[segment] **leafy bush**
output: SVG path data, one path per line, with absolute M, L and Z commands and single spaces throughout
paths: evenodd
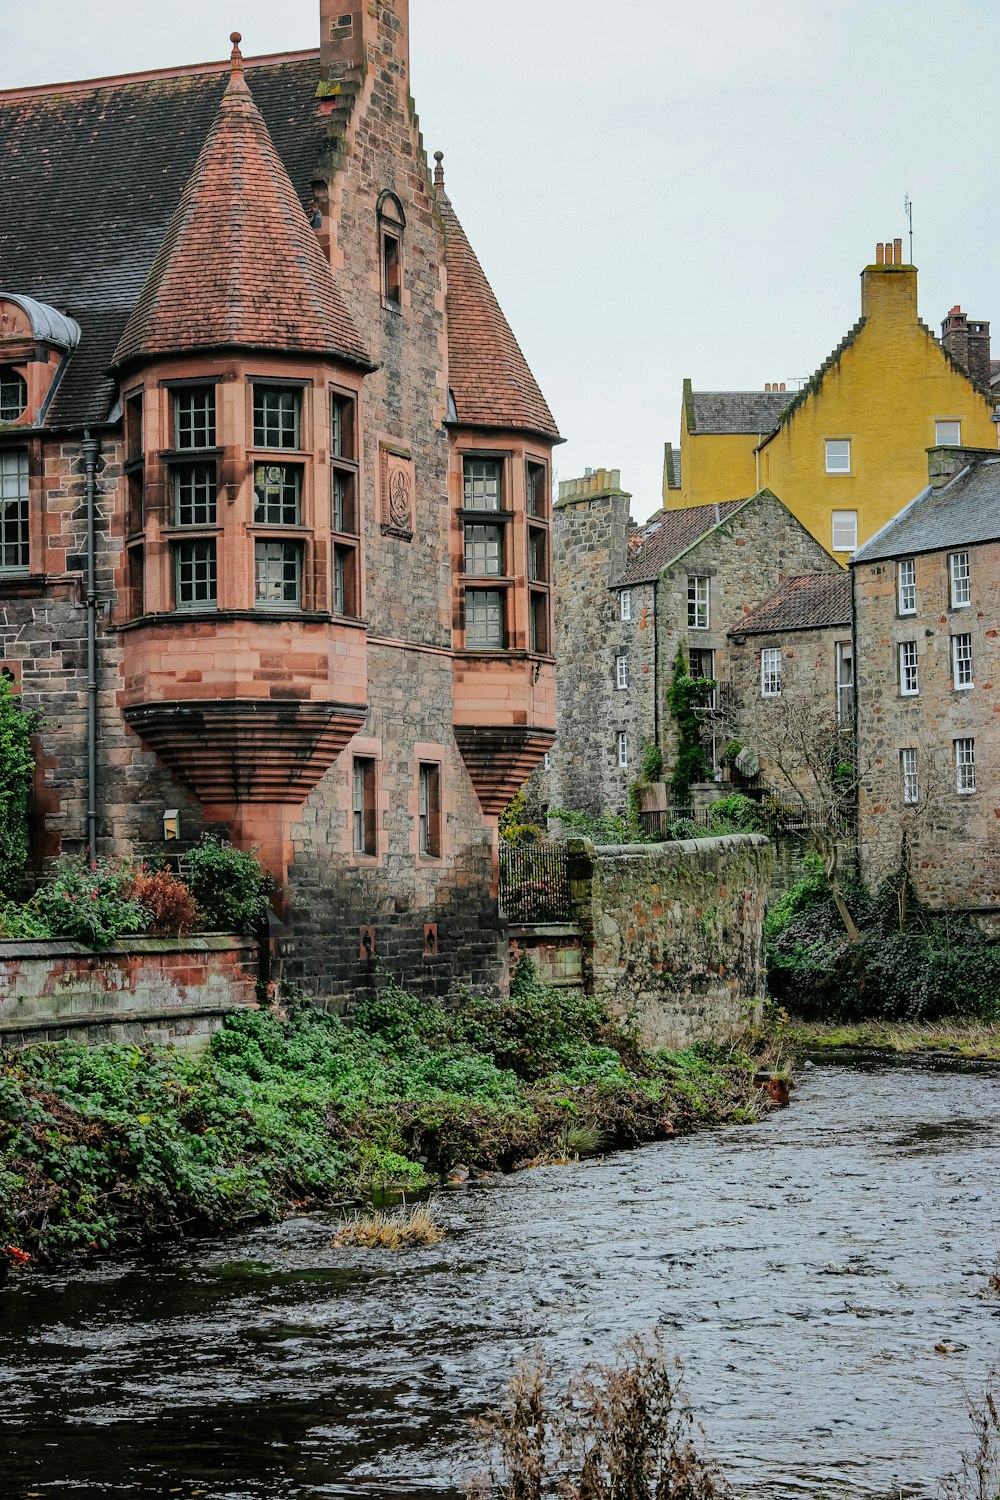
M 69 938 L 96 947 L 112 944 L 121 934 L 137 934 L 146 931 L 150 913 L 130 895 L 135 874 L 131 866 L 120 860 L 99 859 L 92 868 L 83 857 L 65 857 L 58 865 L 53 879 L 35 894 L 33 905 L 53 936 Z
M 599 844 L 623 844 L 633 841 L 634 835 L 627 819 L 609 813 L 593 816 L 570 809 L 554 808 L 549 811 L 550 818 L 557 819 L 566 826 Z
M 514 845 L 530 845 L 540 842 L 543 837 L 542 831 L 528 820 L 526 791 L 523 785 L 500 814 L 498 825 L 499 837 L 503 842 Z
M 359 1007 L 355 1026 L 303 1003 L 286 1023 L 265 1009 L 231 1015 L 201 1059 L 154 1047 L 85 1047 L 68 1043 L 8 1055 L 0 1064 L 0 1241 L 52 1259 L 275 1215 L 293 1203 L 322 1203 L 385 1185 L 419 1188 L 457 1164 L 505 1169 L 567 1149 L 568 1140 L 602 1140 L 608 1147 L 664 1138 L 704 1122 L 749 1119 L 757 1098 L 747 1060 L 647 1053 L 590 998 L 542 987 L 530 966 L 523 967 L 508 1000 L 470 999 L 453 1011 L 392 989 Z
M 33 903 L 23 906 L 13 902 L 7 902 L 0 909 L 0 939 L 21 939 L 36 940 L 50 938 L 52 933 L 48 920 L 39 912 Z
M 148 913 L 148 931 L 153 934 L 176 937 L 190 933 L 197 928 L 198 911 L 194 896 L 184 881 L 166 869 L 154 870 L 143 866 L 136 874 L 132 883 L 131 895 Z
M 820 869 L 811 869 L 768 914 L 766 926 L 769 990 L 778 1001 L 805 1019 L 832 1021 L 916 1021 L 960 1014 L 989 1020 L 1000 1019 L 1000 946 L 964 917 L 935 915 L 913 906 L 908 930 L 900 933 L 895 885 L 888 882 L 873 894 L 856 883 L 845 882 L 845 894 L 860 933 L 858 942 L 849 942 Z
M 738 792 L 722 798 L 711 804 L 708 811 L 708 824 L 715 831 L 757 832 L 762 831 L 763 821 L 758 803 L 744 794 Z
M 27 860 L 29 839 L 28 812 L 35 766 L 30 737 L 39 724 L 38 716 L 22 710 L 17 692 L 6 677 L 0 676 L 0 893 L 13 895 L 24 875 Z
M 271 878 L 261 867 L 254 853 L 244 852 L 217 837 L 207 836 L 187 855 L 187 883 L 194 898 L 204 926 L 210 930 L 253 934 L 267 917 Z
M 677 731 L 677 747 L 675 763 L 670 782 L 673 801 L 678 807 L 687 806 L 692 782 L 707 780 L 710 773 L 702 744 L 702 723 L 698 711 L 704 704 L 706 693 L 716 684 L 706 679 L 693 679 L 690 674 L 684 648 L 679 644 L 667 697 Z

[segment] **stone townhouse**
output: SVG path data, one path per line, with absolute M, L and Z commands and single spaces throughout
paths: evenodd
M 861 271 L 861 316 L 801 390 L 789 393 L 777 382 L 758 392 L 696 391 L 685 381 L 681 417 L 680 487 L 664 483 L 664 504 L 677 508 L 749 494 L 764 486 L 774 491 L 831 554 L 843 562 L 907 503 L 923 482 L 926 449 L 933 444 L 998 446 L 994 414 L 999 389 L 991 385 L 989 322 L 972 321 L 956 306 L 943 322 L 940 341 L 918 315 L 916 266 L 904 263 L 899 239 L 877 245 L 874 261 Z
M 837 569 L 781 578 L 775 591 L 759 605 L 745 612 L 730 630 L 728 639 L 730 710 L 722 726 L 750 747 L 780 796 L 796 792 L 807 803 L 815 802 L 823 787 L 816 783 L 826 768 L 811 766 L 811 749 L 829 741 L 831 755 L 835 753 L 839 735 L 854 736 L 854 671 L 850 576 L 845 570 Z M 810 725 L 811 738 L 804 745 L 797 731 L 800 722 Z
M 579 479 L 561 482 L 554 515 L 554 566 L 558 692 L 558 736 L 546 769 L 536 774 L 532 787 L 542 804 L 594 814 L 625 811 L 629 788 L 640 774 L 645 744 L 659 745 L 668 777 L 676 749 L 676 734 L 667 696 L 679 646 L 693 675 L 718 681 L 723 696 L 732 679 L 733 632 L 744 617 L 774 594 L 784 577 L 814 573 L 847 576 L 774 494 L 764 491 L 742 500 L 664 511 L 640 528 L 630 521 L 630 496 L 621 488 L 619 471 L 598 470 Z M 725 744 L 708 729 L 705 749 L 717 767 Z
M 501 974 L 494 868 L 495 816 L 552 742 L 555 719 L 550 617 L 550 469 L 557 428 L 445 192 L 441 158 L 430 172 L 410 94 L 407 0 L 343 6 L 320 0 L 318 49 L 244 61 L 236 34 L 226 62 L 0 93 L 0 488 L 0 661 L 45 720 L 38 749 L 38 859 L 73 850 L 162 852 L 176 814 L 182 841 L 215 827 L 259 851 L 278 882 L 276 904 L 288 923 L 291 973 L 335 1001 L 385 971 L 424 991 L 445 992 L 458 980 L 495 986 Z
M 857 749 L 860 774 L 859 839 L 862 875 L 872 886 L 906 867 L 917 897 L 931 907 L 1000 912 L 1000 808 L 998 804 L 1000 643 L 1000 456 L 991 449 L 936 448 L 928 455 L 930 482 L 895 519 L 857 551 L 852 566 L 857 662 Z

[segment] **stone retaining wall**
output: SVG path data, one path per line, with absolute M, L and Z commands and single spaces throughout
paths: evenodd
M 18 1046 L 69 1039 L 91 1043 L 116 1042 L 171 1042 L 185 1046 L 205 1041 L 231 1011 L 255 1007 L 259 957 L 254 939 L 209 933 L 177 940 L 141 937 L 122 940 L 118 945 L 95 952 L 75 942 L 60 940 L 0 940 L 0 1046 Z
M 773 847 L 763 835 L 737 835 L 664 844 L 596 847 L 586 839 L 566 839 L 573 922 L 561 927 L 511 928 L 512 950 L 532 957 L 546 982 L 579 986 L 603 999 L 615 1015 L 636 1018 L 647 1044 L 655 1048 L 683 1048 L 699 1040 L 725 1040 L 737 1029 L 743 1016 L 766 992 L 762 921 L 774 862 Z

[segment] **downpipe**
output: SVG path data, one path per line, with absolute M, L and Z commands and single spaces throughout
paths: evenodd
M 85 465 L 85 492 L 87 523 L 86 598 L 87 622 L 87 781 L 86 841 L 91 868 L 96 864 L 97 854 L 97 691 L 96 632 L 97 601 L 95 529 L 96 507 L 96 469 L 101 445 L 86 429 L 82 449 Z

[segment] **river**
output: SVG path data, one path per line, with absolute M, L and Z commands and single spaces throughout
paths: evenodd
M 181 1246 L 155 1261 L 121 1260 L 72 1273 L 22 1276 L 0 1293 L 0 1496 L 92 1500 L 131 1495 L 247 1500 L 342 1496 L 457 1500 L 476 1458 L 466 1419 L 497 1399 L 517 1358 L 539 1345 L 560 1374 L 589 1357 L 608 1358 L 626 1335 L 656 1328 L 686 1364 L 688 1388 L 716 1455 L 740 1493 L 759 1499 L 790 1495 L 929 1496 L 968 1439 L 963 1390 L 978 1394 L 1000 1349 L 1000 1302 L 982 1296 L 997 1253 L 1000 1073 L 988 1069 L 825 1065 L 801 1072 L 791 1107 L 755 1127 L 728 1129 L 563 1168 L 546 1168 L 442 1195 L 450 1237 L 437 1247 L 393 1254 L 330 1249 L 331 1220 L 304 1217 L 215 1242 Z

